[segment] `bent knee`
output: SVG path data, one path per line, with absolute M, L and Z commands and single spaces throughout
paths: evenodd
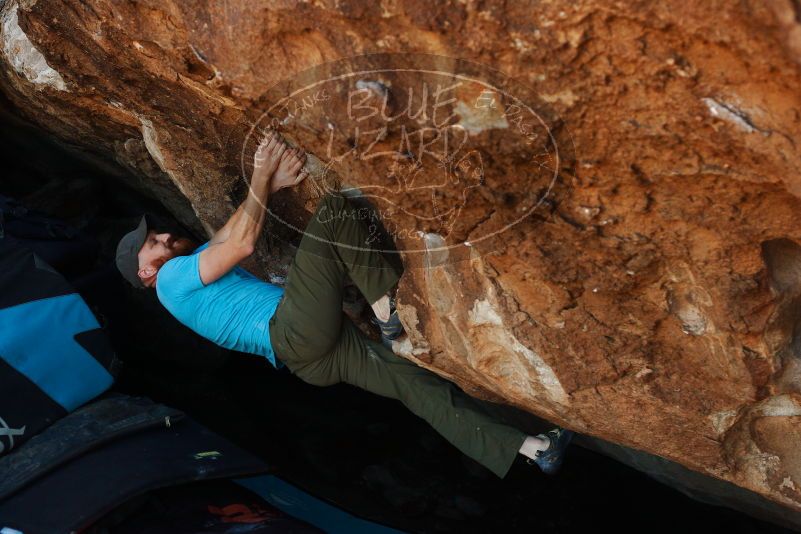
M 333 191 L 325 194 L 325 196 L 320 201 L 319 205 L 324 206 L 333 213 L 337 213 L 345 208 L 348 202 L 347 198 L 339 191 Z
M 333 372 L 327 365 L 321 365 L 319 361 L 313 363 L 293 368 L 290 365 L 290 371 L 296 376 L 308 384 L 320 387 L 324 387 L 334 385 L 341 381 L 337 373 Z

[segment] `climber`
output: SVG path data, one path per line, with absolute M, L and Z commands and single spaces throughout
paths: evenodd
M 519 453 L 549 475 L 558 471 L 573 433 L 560 427 L 534 437 L 491 418 L 476 400 L 460 391 L 453 384 L 399 356 L 390 348 L 403 332 L 394 303 L 394 291 L 401 274 L 379 251 L 364 246 L 369 230 L 362 220 L 351 216 L 354 212 L 349 200 L 339 193 L 324 195 L 306 229 L 283 288 L 260 280 L 237 265 L 251 255 L 264 224 L 268 199 L 279 190 L 297 185 L 304 179 L 305 151 L 288 147 L 279 133 L 269 132 L 257 148 L 248 196 L 228 221 L 209 241 L 198 247 L 192 240 L 154 231 L 147 216 L 118 243 L 116 263 L 124 278 L 136 288 L 155 288 L 160 301 L 181 323 L 223 347 L 264 356 L 277 368 L 285 367 L 309 384 L 324 386 L 345 382 L 383 396 L 398 399 L 463 452 L 503 478 Z M 382 338 L 382 343 L 367 338 L 342 311 L 343 283 L 348 275 L 371 304 Z

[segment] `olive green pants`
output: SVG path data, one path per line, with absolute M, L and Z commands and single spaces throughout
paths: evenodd
M 523 432 L 501 423 L 488 415 L 478 402 L 444 379 L 395 354 L 380 343 L 368 339 L 342 311 L 344 284 L 347 274 L 370 303 L 375 302 L 398 282 L 401 272 L 383 254 L 370 246 L 371 234 L 365 209 L 357 207 L 339 193 L 324 196 L 308 225 L 287 277 L 284 296 L 270 322 L 271 342 L 276 355 L 292 372 L 307 383 L 323 386 L 344 382 L 382 396 L 399 400 L 414 413 L 425 420 L 457 448 L 501 477 L 505 476 L 526 436 Z

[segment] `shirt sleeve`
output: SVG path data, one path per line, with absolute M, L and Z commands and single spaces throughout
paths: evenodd
M 157 291 L 160 298 L 179 299 L 198 289 L 204 287 L 199 272 L 199 254 L 203 249 L 207 248 L 209 243 L 207 242 L 198 248 L 190 255 L 177 257 L 170 260 L 161 267 L 157 279 Z

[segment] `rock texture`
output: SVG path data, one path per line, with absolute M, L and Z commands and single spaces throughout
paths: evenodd
M 421 234 L 398 236 L 403 249 L 416 241 L 433 251 L 419 258 L 404 254 L 408 267 L 400 292 L 402 318 L 412 336 L 408 356 L 482 397 L 511 404 L 589 435 L 666 458 L 694 471 L 735 484 L 784 507 L 792 524 L 801 525 L 801 244 L 801 152 L 796 145 L 801 124 L 801 9 L 791 0 L 624 2 L 586 1 L 506 2 L 385 0 L 380 2 L 205 1 L 7 0 L 2 4 L 2 88 L 17 109 L 66 143 L 115 160 L 133 173 L 137 186 L 158 196 L 184 223 L 210 232 L 230 215 L 246 187 L 240 175 L 254 143 L 250 129 L 282 94 L 272 86 L 314 65 L 369 52 L 425 53 L 467 58 L 499 69 L 533 91 L 527 96 L 552 111 L 546 123 L 573 155 L 557 165 L 558 179 L 534 215 L 504 232 L 489 250 L 437 249 L 438 243 L 468 241 L 521 206 L 528 188 L 515 152 L 523 141 L 508 141 L 511 125 L 500 116 L 474 116 L 463 106 L 477 97 L 466 89 L 450 105 L 480 151 L 487 174 L 460 220 L 447 236 L 429 224 L 414 226 Z M 329 167 L 331 137 L 298 121 L 285 124 L 286 136 L 318 156 L 309 163 L 315 175 L 302 190 L 280 194 L 273 208 L 287 220 L 304 220 L 321 191 L 385 169 L 370 159 Z M 289 252 L 262 247 L 262 274 L 280 275 Z M 374 94 L 395 90 L 385 78 L 361 80 Z M 311 122 L 342 119 L 342 109 L 311 112 Z M 420 202 L 398 197 L 400 209 Z

